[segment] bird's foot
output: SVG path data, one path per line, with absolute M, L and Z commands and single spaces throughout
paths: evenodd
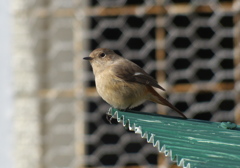
M 111 122 L 113 118 L 111 115 L 107 114 L 106 113 L 106 118 L 109 123 L 112 124 L 112 122 Z

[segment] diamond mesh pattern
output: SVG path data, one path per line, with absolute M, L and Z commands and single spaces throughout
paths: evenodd
M 167 66 L 166 71 L 168 84 L 173 85 L 171 86 L 185 84 L 198 85 L 199 89 L 193 93 L 185 95 L 187 93 L 171 94 L 169 98 L 171 102 L 175 102 L 179 109 L 186 112 L 192 118 L 206 119 L 216 121 L 222 121 L 227 119 L 233 121 L 234 113 L 234 91 L 230 90 L 218 90 L 214 91 L 208 88 L 205 84 L 212 85 L 216 85 L 220 83 L 228 85 L 232 84 L 234 80 L 233 70 L 234 66 L 233 61 L 233 17 L 231 13 L 208 13 L 208 15 L 203 15 L 196 13 L 197 14 L 181 15 L 169 15 L 166 20 L 166 28 L 167 32 L 166 41 L 166 64 L 172 66 Z M 199 101 L 198 98 L 200 94 L 203 100 Z M 212 99 L 206 99 L 210 93 Z M 190 99 L 189 103 L 182 104 L 178 102 L 188 102 Z

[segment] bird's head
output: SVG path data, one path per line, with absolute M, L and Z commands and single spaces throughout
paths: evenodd
M 85 57 L 82 59 L 89 60 L 91 64 L 94 71 L 100 71 L 104 69 L 105 69 L 113 64 L 117 59 L 122 58 L 118 55 L 112 50 L 104 48 L 99 48 L 94 50 L 93 50 L 88 57 Z

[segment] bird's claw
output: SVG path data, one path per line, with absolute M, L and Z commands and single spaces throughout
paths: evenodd
M 106 118 L 109 123 L 112 124 L 112 122 L 111 122 L 113 118 L 111 115 L 107 114 L 106 113 Z

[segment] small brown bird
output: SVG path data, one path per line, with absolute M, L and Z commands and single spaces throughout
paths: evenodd
M 179 113 L 183 118 L 187 118 L 184 114 L 156 92 L 153 88 L 154 87 L 165 91 L 165 89 L 160 86 L 156 80 L 145 72 L 144 70 L 134 63 L 118 55 L 113 51 L 109 49 L 103 48 L 98 48 L 90 53 L 89 57 L 82 58 L 90 61 L 95 77 L 96 89 L 100 96 L 108 103 L 115 108 L 125 110 L 138 106 L 147 100 L 160 104 L 167 106 Z

